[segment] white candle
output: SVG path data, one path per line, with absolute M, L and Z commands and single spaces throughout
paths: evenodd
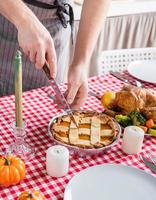
M 69 150 L 65 147 L 60 145 L 56 145 L 51 147 L 47 150 L 46 157 L 46 169 L 48 174 L 53 177 L 60 177 L 66 175 L 68 171 L 69 167 Z
M 125 153 L 130 154 L 138 154 L 141 150 L 143 142 L 144 136 L 144 131 L 140 128 L 136 126 L 129 126 L 124 129 L 124 130 L 122 146 L 122 149 Z

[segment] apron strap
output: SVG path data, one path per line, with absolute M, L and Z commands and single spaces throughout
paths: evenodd
M 67 3 L 64 3 L 58 0 L 55 0 L 53 5 L 51 4 L 46 3 L 38 1 L 39 0 L 24 0 L 25 3 L 41 8 L 48 9 L 56 9 L 56 13 L 61 23 L 64 28 L 67 28 L 68 21 L 71 27 L 71 31 L 72 45 L 73 43 L 73 36 L 74 20 L 74 14 L 73 9 L 71 5 Z M 69 17 L 69 22 L 64 15 L 65 14 L 67 14 Z
M 37 7 L 47 9 L 57 9 L 57 6 L 55 5 L 50 4 L 38 1 L 39 0 L 24 0 L 24 2 L 27 2 L 25 3 L 30 4 Z

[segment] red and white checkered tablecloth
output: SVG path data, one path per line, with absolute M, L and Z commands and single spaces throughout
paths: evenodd
M 46 174 L 45 159 L 46 151 L 52 144 L 52 140 L 49 136 L 47 132 L 48 124 L 51 119 L 57 114 L 61 112 L 53 102 L 54 101 L 47 97 L 47 91 L 50 91 L 52 89 L 49 87 L 29 91 L 24 93 L 24 117 L 28 122 L 26 141 L 35 147 L 37 151 L 35 158 L 26 164 L 27 170 L 26 177 L 20 184 L 6 188 L 0 186 L 0 200 L 12 200 L 17 199 L 18 195 L 23 191 L 27 189 L 34 189 L 39 190 L 43 193 L 47 200 L 62 200 L 64 191 L 65 188 L 70 179 L 80 171 L 88 167 L 101 164 L 111 163 L 122 164 L 132 166 L 146 171 L 152 174 L 152 173 L 144 164 L 141 160 L 138 155 L 128 155 L 124 154 L 121 150 L 121 138 L 119 144 L 115 146 L 109 150 L 105 154 L 92 157 L 88 156 L 81 158 L 83 157 L 70 156 L 70 166 L 68 174 L 66 176 L 59 178 L 52 178 Z M 10 123 L 15 119 L 15 115 L 14 96 L 9 96 L 0 98 L 0 152 L 15 140 L 13 136 L 10 129 Z M 109 74 L 98 77 L 94 77 L 89 80 L 89 85 L 90 91 L 96 91 L 100 94 L 103 94 L 104 91 L 112 90 L 117 91 L 122 87 L 124 83 L 118 80 L 114 77 Z M 146 154 L 150 152 L 156 152 L 156 138 L 147 136 L 144 140 L 143 150 L 142 150 L 141 154 Z M 94 97 L 88 97 L 83 109 L 89 110 L 102 111 L 103 109 L 99 101 Z M 147 83 L 143 83 L 144 87 L 156 89 L 156 85 L 149 84 Z M 66 86 L 62 84 L 61 88 L 64 92 Z M 125 76 L 129 76 L 127 72 L 125 72 Z

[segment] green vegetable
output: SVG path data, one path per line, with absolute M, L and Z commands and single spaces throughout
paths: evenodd
M 142 125 L 144 125 L 146 121 L 146 119 L 141 113 L 137 111 L 135 111 L 131 112 L 128 116 L 132 121 L 132 124 L 137 126 Z
M 156 130 L 152 128 L 151 127 L 148 131 L 148 134 L 150 134 L 154 136 L 156 136 Z
M 156 123 L 152 128 L 152 129 L 156 130 Z
M 120 115 L 116 115 L 115 118 L 118 123 L 122 126 L 124 127 L 132 125 L 132 121 L 131 118 L 125 115 L 119 114 Z

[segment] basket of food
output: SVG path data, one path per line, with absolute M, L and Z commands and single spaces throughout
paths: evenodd
M 48 129 L 49 134 L 53 139 L 56 144 L 60 144 L 65 146 L 69 148 L 73 153 L 77 153 L 80 155 L 91 155 L 100 153 L 104 152 L 110 148 L 118 143 L 120 137 L 121 131 L 121 129 L 118 123 L 111 117 L 105 114 L 89 111 L 73 111 L 74 118 L 77 122 L 77 126 L 75 125 L 73 121 L 72 116 L 70 113 L 63 113 L 56 116 L 51 120 L 49 124 Z
M 138 126 L 143 129 L 146 135 L 155 136 L 156 136 L 156 92 L 150 89 L 147 89 L 130 85 L 125 85 L 120 91 L 116 92 L 110 91 L 105 93 L 102 97 L 102 103 L 105 109 L 104 113 L 105 113 L 113 117 L 122 127 L 126 127 L 132 125 Z

